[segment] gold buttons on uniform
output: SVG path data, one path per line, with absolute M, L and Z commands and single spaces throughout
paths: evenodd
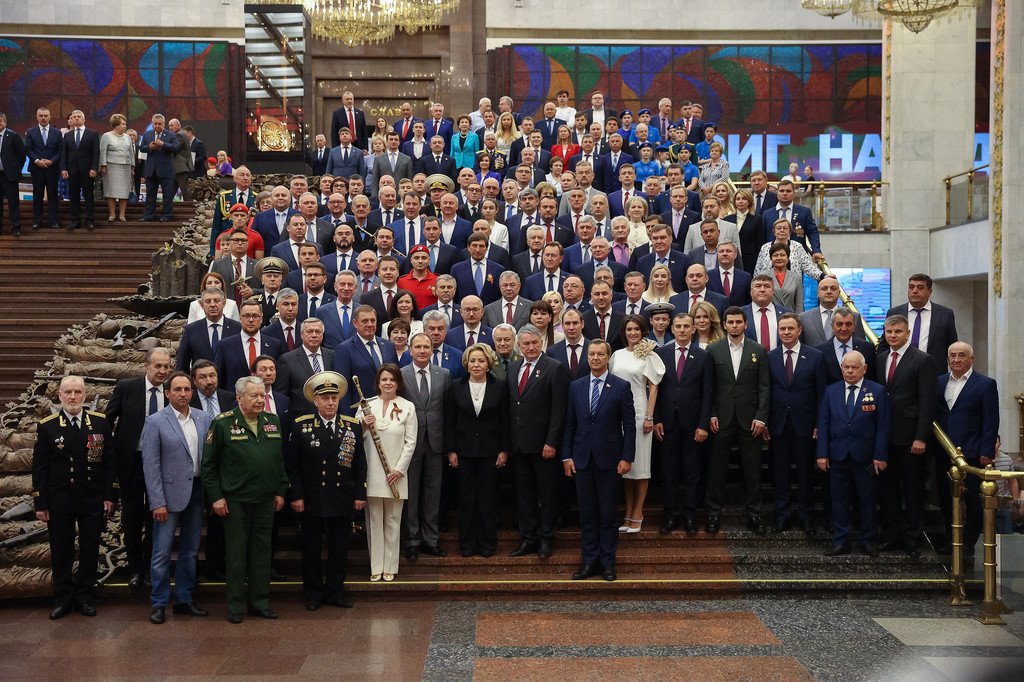
M 335 484 L 337 485 L 335 486 L 340 487 L 340 482 Z
M 326 482 L 322 482 L 322 486 L 326 486 Z
M 322 475 L 326 475 L 326 471 L 322 471 Z

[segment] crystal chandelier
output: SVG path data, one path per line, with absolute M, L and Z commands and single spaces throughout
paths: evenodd
M 439 25 L 444 14 L 458 9 L 460 0 L 399 0 L 397 27 L 410 34 L 423 30 L 431 29 Z
M 888 18 L 901 22 L 905 27 L 913 32 L 918 33 L 922 31 L 935 19 L 957 8 L 961 3 L 957 0 L 884 0 L 877 3 L 876 9 L 878 13 Z
M 834 18 L 846 13 L 852 8 L 853 0 L 802 0 L 802 8 L 811 10 L 823 16 Z
M 339 42 L 349 47 L 353 47 L 367 43 L 378 43 L 390 40 L 394 35 L 398 0 L 304 0 L 303 4 L 310 16 L 312 36 L 321 40 Z

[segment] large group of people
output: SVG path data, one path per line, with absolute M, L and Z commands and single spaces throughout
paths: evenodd
M 234 186 L 215 203 L 210 266 L 172 364 L 167 350 L 149 351 L 145 377 L 120 381 L 105 415 L 81 411 L 84 384 L 73 376 L 61 382 L 61 411 L 43 422 L 33 458 L 38 513 L 52 524 L 55 619 L 76 606 L 91 615 L 94 561 L 71 576 L 75 521 L 90 552 L 117 478 L 132 584 L 151 583 L 152 623 L 163 623 L 170 592 L 167 564 L 176 526 L 181 534 L 173 612 L 205 616 L 193 599 L 200 531 L 207 518 L 206 574 L 227 581 L 228 620 L 275 617 L 268 600 L 280 513 L 285 506 L 301 516 L 303 592 L 307 608 L 351 605 L 343 590 L 353 515 L 364 515 L 372 581 L 394 581 L 402 561 L 447 554 L 438 539 L 451 511 L 457 513 L 458 551 L 465 557 L 494 555 L 504 482 L 512 482 L 520 543 L 510 556 L 552 556 L 557 529 L 578 506 L 582 549 L 577 579 L 614 579 L 618 541 L 642 530 L 650 483 L 660 488 L 665 532 L 697 533 L 700 508 L 707 534 L 720 531 L 730 454 L 738 448 L 747 528 L 758 534 L 798 527 L 811 536 L 827 517 L 833 555 L 848 552 L 856 541 L 867 555 L 900 549 L 913 556 L 922 550 L 926 479 L 947 469 L 946 455 L 929 437 L 937 418 L 972 463 L 996 457 L 996 383 L 972 370 L 973 350 L 957 339 L 953 312 L 931 300 L 932 281 L 925 273 L 910 277 L 907 303 L 889 311 L 879 349 L 866 340 L 860 315 L 839 303 L 840 284 L 815 264 L 823 252 L 812 216 L 794 201 L 794 179 L 780 179 L 772 192 L 764 172 L 752 173 L 750 190 L 733 191 L 719 144 L 693 104 L 658 103 L 658 115 L 612 111 L 597 93 L 587 111 L 575 112 L 561 95 L 537 120 L 514 113 L 509 97 L 450 122 L 439 103 L 424 122 L 403 104 L 403 119 L 371 126 L 347 92 L 329 130 L 306 161 L 325 164 L 314 188 L 304 175 L 259 194 L 245 165 L 234 167 Z M 774 498 L 762 504 L 762 451 L 768 446 Z M 804 274 L 818 280 L 818 306 L 803 309 Z M 968 545 L 978 538 L 980 509 L 968 505 Z M 89 481 L 68 489 L 67 480 L 80 465 Z M 172 144 L 156 125 L 143 142 Z M 825 513 L 815 513 L 813 489 L 821 486 Z M 652 137 L 668 164 L 650 162 Z

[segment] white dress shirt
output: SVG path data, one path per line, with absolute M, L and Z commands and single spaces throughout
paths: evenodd
M 200 478 L 201 456 L 201 451 L 199 447 L 199 440 L 197 430 L 194 422 L 189 413 L 182 413 L 172 407 L 174 413 L 179 425 L 183 431 L 188 447 L 193 467 L 193 474 L 196 479 Z
M 740 366 L 742 360 L 743 348 L 744 344 L 742 338 L 740 344 L 737 345 L 732 342 L 731 337 L 727 337 L 730 354 L 734 373 L 734 377 L 738 377 Z
M 790 350 L 792 350 L 792 363 L 794 371 L 797 365 L 801 348 L 801 344 L 798 340 L 792 349 L 788 349 L 783 345 L 782 351 L 783 353 L 783 366 L 785 367 L 787 355 Z
M 909 339 L 908 342 L 898 349 L 892 349 L 886 361 L 885 374 L 887 378 L 890 370 L 893 363 L 894 355 L 898 355 L 896 362 L 898 369 L 899 363 L 905 358 L 905 354 L 910 345 Z
M 913 331 L 915 327 L 916 318 L 919 314 L 921 319 L 918 349 L 924 352 L 928 352 L 931 305 L 930 301 L 920 308 L 920 313 L 916 312 L 918 310 L 908 303 L 908 314 L 909 328 L 911 332 L 911 340 L 913 337 Z
M 778 344 L 777 319 L 777 315 L 774 303 L 770 303 L 766 306 L 764 306 L 767 310 L 769 336 L 767 350 L 773 350 Z M 762 342 L 761 335 L 761 307 L 752 302 L 752 309 L 754 320 L 752 321 L 758 343 Z
M 945 389 L 944 396 L 948 408 L 952 409 L 958 397 L 966 383 L 969 379 L 973 372 L 973 369 L 968 369 L 959 380 L 951 372 Z

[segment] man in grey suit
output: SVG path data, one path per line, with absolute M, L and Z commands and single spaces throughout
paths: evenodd
M 402 368 L 404 384 L 404 397 L 415 405 L 418 424 L 417 445 L 408 471 L 409 497 L 404 509 L 402 536 L 407 559 L 415 560 L 421 552 L 440 557 L 448 554 L 438 546 L 442 476 L 444 459 L 444 406 L 451 383 L 449 370 L 430 363 L 433 347 L 430 337 L 424 332 L 413 336 L 408 345 L 412 363 Z
M 183 201 L 192 201 L 188 181 L 195 167 L 192 155 L 191 142 L 178 119 L 172 118 L 167 123 L 168 130 L 176 136 L 177 146 L 174 157 L 174 178 L 176 187 L 180 189 Z
M 372 196 L 378 196 L 380 178 L 385 175 L 391 175 L 397 184 L 401 179 L 411 179 L 413 175 L 413 166 L 411 157 L 398 151 L 401 140 L 400 134 L 391 131 L 387 136 L 385 153 L 375 158 L 372 170 Z
M 317 216 L 319 208 L 319 201 L 315 194 L 308 191 L 299 197 L 299 210 L 307 226 L 305 240 L 318 244 L 321 254 L 331 251 L 334 247 L 333 239 L 334 227 L 332 223 Z
M 176 529 L 180 526 L 179 548 L 175 568 L 174 613 L 205 617 L 209 613 L 196 605 L 193 594 L 196 583 L 197 557 L 202 529 L 203 499 L 200 471 L 204 440 L 211 423 L 211 416 L 202 410 L 189 408 L 193 392 L 191 377 L 186 372 L 175 372 L 165 381 L 164 392 L 169 405 L 147 417 L 142 433 L 142 463 L 150 509 L 153 515 L 153 549 L 150 573 L 152 584 L 150 622 L 157 625 L 165 623 L 165 609 L 170 597 L 170 560 Z
M 506 270 L 499 276 L 499 287 L 502 298 L 485 306 L 483 321 L 484 325 L 493 328 L 504 322 L 513 325 L 517 331 L 529 322 L 531 301 L 519 296 L 521 282 L 518 274 L 511 270 Z
M 324 326 L 322 320 L 315 317 L 308 317 L 301 322 L 300 331 L 302 345 L 280 356 L 277 361 L 278 371 L 273 390 L 285 394 L 291 401 L 293 414 L 310 414 L 315 412 L 315 406 L 306 399 L 304 392 L 305 381 L 314 374 L 324 371 L 334 371 L 334 350 L 321 347 L 324 336 Z
M 231 231 L 228 238 L 228 253 L 220 258 L 213 261 L 210 266 L 209 271 L 221 275 L 228 287 L 226 295 L 231 297 L 237 305 L 252 295 L 251 282 L 253 277 L 256 261 L 247 257 L 248 241 L 248 236 L 244 228 L 238 228 Z M 241 276 L 247 279 L 244 283 L 235 284 Z
M 838 305 L 840 286 L 838 280 L 832 275 L 827 275 L 818 282 L 818 293 L 819 305 L 800 314 L 801 322 L 803 329 L 802 343 L 812 346 L 819 346 L 832 338 L 833 334 L 831 326 L 832 320 Z M 865 338 L 861 317 L 859 313 L 855 313 L 854 337 L 861 339 Z

